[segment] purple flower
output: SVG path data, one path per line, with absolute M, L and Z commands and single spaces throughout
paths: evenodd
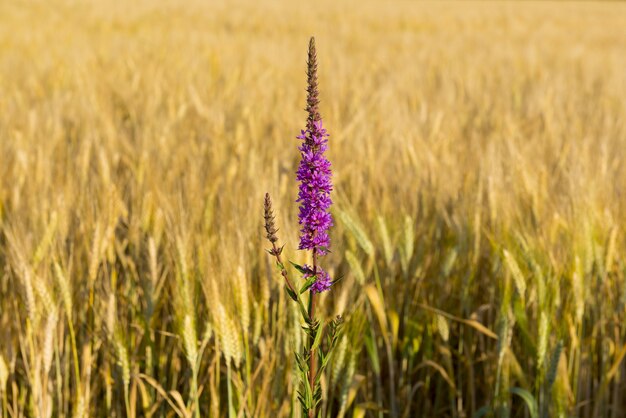
M 297 179 L 300 183 L 298 196 L 299 210 L 300 237 L 299 250 L 313 250 L 313 264 L 305 278 L 315 275 L 316 281 L 311 288 L 311 293 L 318 293 L 329 289 L 332 283 L 328 273 L 324 272 L 317 264 L 317 256 L 325 255 L 330 245 L 328 230 L 334 224 L 329 209 L 332 203 L 330 196 L 332 190 L 331 171 L 331 165 L 324 155 L 326 150 L 329 136 L 323 125 L 319 109 L 317 74 L 317 61 L 314 38 L 310 39 L 307 66 L 307 104 L 306 109 L 308 114 L 306 127 L 297 138 L 303 141 L 299 148 L 301 155 L 301 161 L 297 171 Z
M 317 274 L 316 280 L 314 284 L 310 288 L 311 292 L 316 293 L 320 293 L 329 289 L 332 285 L 332 281 L 328 273 L 324 271 L 321 267 L 317 266 L 316 269 Z M 305 264 L 303 267 L 305 271 L 303 277 L 306 281 L 315 274 L 312 267 Z
M 300 202 L 299 221 L 301 228 L 299 249 L 314 250 L 320 255 L 325 255 L 330 242 L 327 230 L 334 224 L 329 209 L 332 202 L 330 195 L 332 187 L 330 162 L 324 157 L 324 152 L 327 148 L 328 135 L 320 120 L 311 123 L 311 127 L 301 133 L 298 138 L 304 142 L 299 148 L 301 155 L 301 161 L 297 173 L 297 179 L 300 183 L 297 202 Z

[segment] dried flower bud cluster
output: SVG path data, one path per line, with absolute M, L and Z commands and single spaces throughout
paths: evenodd
M 266 238 L 274 245 L 278 240 L 277 234 L 278 230 L 275 225 L 275 217 L 273 213 L 271 199 L 269 193 L 266 193 L 264 203 L 264 218 L 265 222 Z M 270 254 L 275 255 L 280 255 L 282 252 L 282 247 L 278 248 L 273 248 L 269 250 Z

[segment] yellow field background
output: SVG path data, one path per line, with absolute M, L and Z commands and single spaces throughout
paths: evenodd
M 298 312 L 286 299 L 281 278 L 265 250 L 262 226 L 264 193 L 271 193 L 286 257 L 302 264 L 306 259 L 297 249 L 297 136 L 305 124 L 306 50 L 310 35 L 317 37 L 321 112 L 330 135 L 328 156 L 334 169 L 332 251 L 323 264 L 340 282 L 319 301 L 321 319 L 344 315 L 345 333 L 324 379 L 321 417 L 622 417 L 626 412 L 626 235 L 626 5 L 620 3 L 347 1 L 52 1 L 0 1 L 0 417 L 299 417 L 293 351 L 303 348 Z

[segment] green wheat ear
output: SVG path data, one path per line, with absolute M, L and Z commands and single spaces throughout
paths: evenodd
M 557 375 L 560 358 L 563 347 L 563 343 L 559 340 L 557 344 L 552 353 L 550 360 L 547 376 L 547 388 L 551 389 L 555 382 Z

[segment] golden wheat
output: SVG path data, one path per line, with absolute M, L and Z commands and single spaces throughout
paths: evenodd
M 336 292 L 320 297 L 320 320 L 345 315 L 344 333 L 323 385 L 322 417 L 502 416 L 619 417 L 626 413 L 626 278 L 625 272 L 626 98 L 626 9 L 623 3 L 457 2 L 289 2 L 285 0 L 147 1 L 56 0 L 0 2 L 0 392 L 3 417 L 173 416 L 298 417 L 294 351 L 302 349 L 301 325 L 262 241 L 262 207 L 265 191 L 272 194 L 286 260 L 308 262 L 295 248 L 298 233 L 295 172 L 298 155 L 296 136 L 303 125 L 305 52 L 309 35 L 317 36 L 322 113 L 331 137 L 328 154 L 334 173 L 334 220 L 328 270 L 339 280 Z

